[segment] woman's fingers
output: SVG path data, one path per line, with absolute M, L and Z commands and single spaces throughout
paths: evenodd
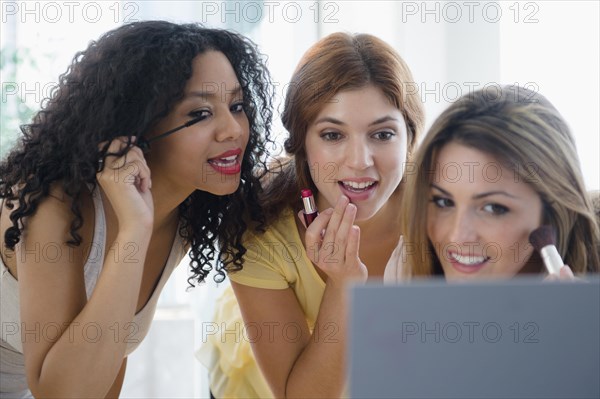
M 135 141 L 136 137 L 132 136 L 131 139 L 131 144 L 129 142 L 130 138 L 126 136 L 120 136 L 115 138 L 109 142 L 107 141 L 101 142 L 98 146 L 100 153 L 104 154 L 101 160 L 98 160 L 106 167 L 108 163 L 112 164 L 123 157 L 116 155 L 128 146 L 133 144 Z
M 349 274 L 345 277 L 353 280 L 365 282 L 368 277 L 368 271 L 366 266 L 361 261 L 359 256 L 360 238 L 361 232 L 358 226 L 353 225 L 350 230 L 348 236 L 348 243 L 346 247 L 346 257 L 345 262 L 350 265 Z
M 347 251 L 347 247 L 350 233 L 354 225 L 354 219 L 355 219 L 357 210 L 356 205 L 349 203 L 346 207 L 340 224 L 338 229 L 335 235 L 334 248 L 336 252 L 334 255 L 334 259 L 337 261 L 339 260 L 343 262 L 346 257 Z
M 110 141 L 104 141 L 98 144 L 98 151 L 102 151 L 106 150 L 106 154 L 110 154 L 113 155 L 127 146 L 135 143 L 137 138 L 134 136 L 120 136 L 115 138 Z
M 150 169 L 140 148 L 132 145 L 135 138 L 119 137 L 114 139 L 109 143 L 101 143 L 101 152 L 105 153 L 103 164 L 96 176 L 97 180 L 107 197 L 116 213 L 119 224 L 119 229 L 129 227 L 152 226 L 154 214 L 152 195 L 149 191 L 152 185 Z
M 576 281 L 580 280 L 579 278 L 575 277 L 574 273 L 573 273 L 571 268 L 567 265 L 565 265 L 560 269 L 559 274 L 550 274 L 544 278 L 544 281 Z
M 575 279 L 575 277 L 571 269 L 568 265 L 564 265 L 560 270 L 559 273 L 560 279 L 564 279 L 573 280 Z
M 348 260 L 352 260 L 360 263 L 359 255 L 360 233 L 360 227 L 352 225 L 348 233 L 348 239 L 347 244 L 345 250 L 345 258 Z
M 102 167 L 98 174 L 98 180 L 103 180 L 112 179 L 113 182 L 118 183 L 133 184 L 141 192 L 145 192 L 151 188 L 151 179 L 150 170 L 147 164 L 142 151 L 139 147 L 131 147 L 128 152 L 121 156 L 116 155 L 135 142 L 136 137 L 131 137 L 131 144 L 128 137 L 121 136 L 111 141 L 109 145 L 102 163 Z M 105 147 L 107 142 L 99 144 L 100 148 Z
M 110 183 L 133 185 L 141 192 L 145 192 L 151 188 L 151 173 L 149 168 L 144 159 L 134 153 L 125 155 L 117 159 L 113 162 L 109 161 L 105 166 L 104 170 L 98 173 L 98 180 Z
M 306 230 L 305 237 L 305 243 L 308 255 L 311 261 L 316 264 L 319 262 L 319 254 L 322 244 L 323 237 L 322 236 L 322 231 L 326 229 L 334 212 L 333 208 L 328 208 L 317 216 Z
M 342 195 L 338 200 L 334 208 L 333 213 L 329 222 L 327 226 L 325 235 L 323 239 L 323 243 L 333 243 L 345 213 L 346 206 L 349 204 L 349 200 L 346 196 Z
M 151 187 L 151 177 L 150 170 L 146 163 L 142 160 L 135 159 L 128 162 L 121 168 L 116 172 L 122 175 L 125 183 L 133 183 L 140 192 L 144 192 L 148 191 Z
M 347 197 L 341 196 L 333 209 L 329 208 L 321 213 L 306 229 L 305 242 L 308 256 L 311 261 L 328 275 L 330 281 L 343 281 L 349 279 L 366 278 L 366 268 L 359 259 L 360 235 L 360 228 L 354 225 L 357 209 L 356 205 L 350 203 Z M 302 212 L 298 212 L 298 217 L 302 219 Z

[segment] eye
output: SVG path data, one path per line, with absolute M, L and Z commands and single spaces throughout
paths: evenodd
M 508 213 L 510 209 L 502 205 L 494 203 L 491 204 L 488 204 L 483 207 L 484 211 L 490 213 L 494 215 L 502 215 Z
M 388 141 L 392 139 L 396 134 L 394 132 L 388 131 L 379 131 L 381 132 L 376 132 L 376 133 L 372 135 L 372 137 L 378 140 L 383 141 Z
M 451 199 L 439 196 L 433 196 L 433 197 L 430 202 L 434 203 L 435 206 L 439 208 L 445 208 L 452 207 L 454 204 L 452 200 Z
M 336 141 L 341 139 L 342 137 L 342 135 L 340 133 L 336 132 L 324 132 L 319 136 L 325 141 Z
M 200 109 L 202 110 L 195 110 L 189 113 L 188 116 L 192 117 L 194 119 L 204 120 L 205 119 L 210 116 L 211 116 L 211 112 L 209 110 L 205 109 Z
M 230 111 L 233 113 L 239 113 L 244 112 L 244 106 L 243 102 L 236 102 L 238 103 L 234 103 L 230 108 Z

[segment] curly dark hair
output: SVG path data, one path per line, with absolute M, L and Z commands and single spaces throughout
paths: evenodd
M 223 281 L 226 271 L 241 270 L 246 249 L 240 241 L 250 222 L 259 230 L 264 224 L 263 212 L 257 199 L 261 189 L 260 181 L 265 169 L 266 145 L 272 142 L 270 135 L 274 92 L 265 63 L 255 44 L 241 35 L 226 30 L 205 28 L 197 24 L 177 24 L 164 21 L 145 21 L 127 24 L 108 32 L 89 44 L 87 49 L 75 55 L 71 64 L 31 122 L 20 127 L 23 134 L 17 145 L 0 164 L 0 198 L 6 198 L 12 224 L 5 232 L 5 245 L 12 250 L 19 241 L 24 228 L 23 220 L 35 212 L 41 200 L 48 196 L 51 185 L 58 183 L 70 198 L 73 217 L 68 245 L 81 245 L 81 236 L 77 233 L 83 223 L 80 206 L 82 190 L 88 185 L 96 186 L 96 170 L 99 157 L 106 156 L 107 144 L 103 151 L 98 151 L 98 144 L 125 134 L 140 139 L 182 99 L 185 85 L 192 75 L 192 60 L 198 55 L 210 50 L 220 51 L 229 59 L 243 90 L 245 111 L 249 121 L 250 135 L 242 164 L 240 185 L 234 194 L 222 196 L 196 190 L 179 207 L 181 236 L 190 247 L 191 273 L 188 282 L 194 287 L 194 281 L 202 282 L 212 269 L 211 262 L 216 261 L 215 281 Z

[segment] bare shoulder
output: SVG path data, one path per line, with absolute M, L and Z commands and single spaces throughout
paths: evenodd
M 9 249 L 5 244 L 5 232 L 14 225 L 10 219 L 11 213 L 15 211 L 17 204 L 11 209 L 3 202 L 0 217 L 0 249 L 3 261 L 13 276 L 18 278 L 17 260 L 25 260 L 32 259 L 37 263 L 41 262 L 46 258 L 58 257 L 58 252 L 62 253 L 68 250 L 71 260 L 82 259 L 86 256 L 82 251 L 87 244 L 88 247 L 93 235 L 94 211 L 90 192 L 86 190 L 82 192 L 80 202 L 80 209 L 83 220 L 83 225 L 78 231 L 82 241 L 79 250 L 68 247 L 67 242 L 72 239 L 71 232 L 71 226 L 75 216 L 72 210 L 72 198 L 67 195 L 59 184 L 54 184 L 50 189 L 49 194 L 39 202 L 33 215 L 23 219 L 24 230 L 21 235 L 20 240 L 14 250 Z M 15 256 L 16 251 L 21 251 L 23 256 L 19 257 Z
M 19 302 L 21 323 L 29 329 L 33 326 L 69 326 L 86 305 L 87 301 L 84 267 L 93 234 L 93 203 L 89 204 L 91 198 L 84 192 L 80 204 L 83 226 L 77 231 L 81 236 L 80 246 L 67 243 L 71 238 L 72 223 L 75 215 L 71 209 L 73 200 L 56 185 L 50 190 L 49 195 L 41 200 L 34 214 L 24 220 L 24 230 L 19 243 L 15 246 L 14 261 L 19 287 Z M 26 339 L 23 343 L 23 347 L 28 378 L 38 378 L 41 374 L 42 366 L 56 340 L 52 339 Z

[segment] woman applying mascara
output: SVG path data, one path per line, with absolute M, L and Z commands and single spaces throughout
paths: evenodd
M 224 268 L 241 269 L 243 246 L 238 242 L 245 229 L 238 216 L 247 211 L 260 223 L 262 214 L 254 200 L 259 187 L 256 169 L 260 168 L 270 127 L 272 91 L 265 66 L 253 43 L 241 36 L 227 31 L 156 21 L 127 24 L 109 32 L 77 55 L 50 99 L 29 125 L 22 127 L 24 135 L 19 144 L 0 165 L 2 285 L 2 324 L 18 326 L 24 334 L 2 331 L 1 352 L 2 397 L 117 397 L 124 377 L 127 357 L 139 344 L 149 328 L 160 291 L 176 265 L 190 249 L 191 281 L 203 281 L 211 270 L 210 262 L 220 253 L 229 255 L 226 262 L 217 264 L 217 271 L 222 277 Z M 92 325 L 100 332 L 94 337 L 81 333 L 81 328 Z M 29 334 L 34 331 L 49 331 L 46 326 L 58 326 L 51 334 Z M 50 256 L 44 248 L 56 248 Z

